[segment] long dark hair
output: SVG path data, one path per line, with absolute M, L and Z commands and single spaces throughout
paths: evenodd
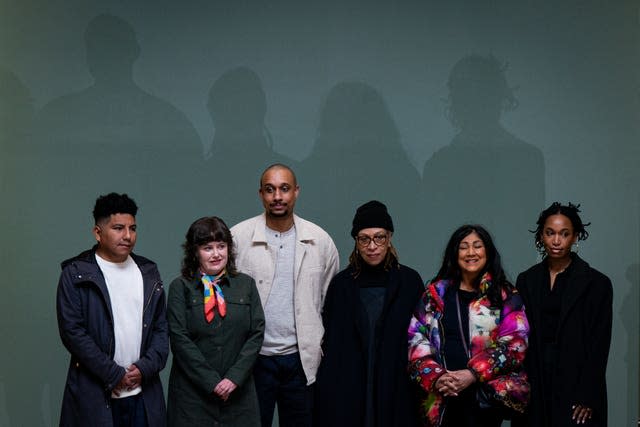
M 560 214 L 565 216 L 571 221 L 574 233 L 577 237 L 578 241 L 587 239 L 590 233 L 584 228 L 592 223 L 583 223 L 583 222 L 579 215 L 580 209 L 579 210 L 580 204 L 575 205 L 570 202 L 566 205 L 564 205 L 559 202 L 554 202 L 547 208 L 541 212 L 536 223 L 537 226 L 535 230 L 530 231 L 535 234 L 535 244 L 536 248 L 543 258 L 547 256 L 542 239 L 542 235 L 545 223 L 548 218 L 553 215 Z
M 235 250 L 231 233 L 224 221 L 218 217 L 213 216 L 201 218 L 192 223 L 187 232 L 185 237 L 185 241 L 182 246 L 184 253 L 182 264 L 181 273 L 184 278 L 191 280 L 195 278 L 199 274 L 200 264 L 197 253 L 198 248 L 202 245 L 215 241 L 226 243 L 228 248 L 228 259 L 226 267 L 227 272 L 232 275 L 237 274 L 235 263 Z
M 442 264 L 436 278 L 438 280 L 451 280 L 458 283 L 462 280 L 462 273 L 458 261 L 459 247 L 462 240 L 469 235 L 474 232 L 478 235 L 484 244 L 487 260 L 485 265 L 476 278 L 472 285 L 477 288 L 483 275 L 488 271 L 492 278 L 492 284 L 487 291 L 487 295 L 493 307 L 502 307 L 502 297 L 501 293 L 502 289 L 512 287 L 507 280 L 503 269 L 501 265 L 501 257 L 488 231 L 482 226 L 475 224 L 465 224 L 456 229 L 450 238 L 444 253 Z

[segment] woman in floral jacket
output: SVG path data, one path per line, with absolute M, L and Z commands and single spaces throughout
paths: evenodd
M 524 412 L 529 396 L 529 386 L 522 364 L 527 346 L 528 324 L 521 298 L 513 286 L 507 282 L 500 261 L 500 257 L 488 232 L 479 225 L 464 225 L 455 231 L 449 240 L 442 265 L 434 281 L 429 284 L 414 314 L 409 327 L 409 370 L 411 377 L 423 391 L 420 407 L 421 415 L 425 426 L 471 426 L 476 427 L 500 426 L 505 413 L 511 411 Z

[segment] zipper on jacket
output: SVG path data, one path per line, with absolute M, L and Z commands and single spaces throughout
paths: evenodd
M 115 336 L 113 313 L 108 293 L 107 292 L 106 299 L 102 288 L 97 282 L 97 278 L 92 277 L 90 273 L 89 279 L 82 281 L 89 283 L 98 290 L 98 294 L 102 297 L 102 300 L 107 310 L 109 323 L 112 333 L 109 337 L 108 349 L 110 358 L 113 359 L 115 352 L 114 346 Z M 94 257 L 93 261 L 82 260 L 82 262 L 87 262 L 90 264 L 96 264 L 98 272 L 104 282 L 106 288 L 106 281 L 104 277 L 104 274 L 97 264 Z M 72 263 L 75 269 L 75 275 L 80 278 L 81 276 L 79 266 L 76 264 L 77 260 Z
M 160 287 L 157 285 L 161 285 L 161 283 L 162 282 L 158 281 L 154 283 L 152 291 L 149 296 L 149 297 L 143 309 L 143 314 L 145 313 L 151 302 L 151 301 L 153 298 L 154 293 L 157 292 Z

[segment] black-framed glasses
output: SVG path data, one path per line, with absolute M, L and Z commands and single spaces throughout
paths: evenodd
M 381 246 L 386 243 L 388 238 L 387 234 L 378 234 L 373 236 L 373 238 L 366 235 L 359 235 L 355 238 L 358 245 L 365 247 L 369 245 L 373 241 L 376 246 Z

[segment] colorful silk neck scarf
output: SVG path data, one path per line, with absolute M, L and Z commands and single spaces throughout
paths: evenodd
M 219 283 L 222 278 L 226 273 L 226 269 L 217 275 L 213 276 L 202 273 L 201 280 L 204 286 L 204 309 L 205 317 L 208 323 L 211 323 L 215 316 L 214 307 L 218 306 L 218 311 L 221 317 L 225 317 L 226 313 L 226 303 L 221 289 Z

